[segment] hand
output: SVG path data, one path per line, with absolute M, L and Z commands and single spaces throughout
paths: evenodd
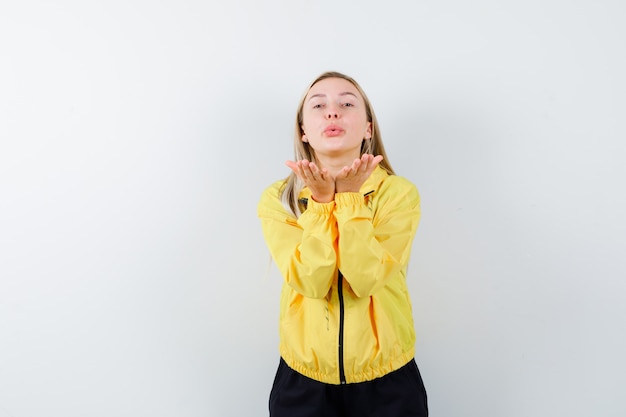
M 296 162 L 292 161 L 287 161 L 286 164 L 305 184 L 311 191 L 312 197 L 316 202 L 325 203 L 332 201 L 334 199 L 335 189 L 335 181 L 326 169 L 319 169 L 315 163 L 307 160 L 300 160 Z
M 361 187 L 374 170 L 379 163 L 383 160 L 383 156 L 379 155 L 375 156 L 370 154 L 363 154 L 360 159 L 355 159 L 353 163 L 350 167 L 346 166 L 335 176 L 335 182 L 336 192 L 359 192 Z

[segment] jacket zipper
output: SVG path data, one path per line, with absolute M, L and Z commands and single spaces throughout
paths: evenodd
M 344 365 L 344 353 L 343 349 L 344 329 L 344 313 L 343 282 L 343 276 L 339 270 L 338 277 L 338 287 L 339 309 L 340 316 L 339 319 L 339 330 L 338 351 L 339 373 L 340 380 L 340 384 L 346 384 L 345 372 Z

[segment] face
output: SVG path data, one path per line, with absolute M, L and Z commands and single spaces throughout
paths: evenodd
M 371 123 L 367 121 L 366 108 L 363 98 L 355 86 L 350 82 L 341 78 L 328 78 L 318 82 L 312 86 L 305 98 L 302 113 L 302 128 L 303 132 L 302 141 L 308 142 L 315 152 L 317 157 L 327 157 L 353 159 L 359 158 L 362 141 L 371 138 Z

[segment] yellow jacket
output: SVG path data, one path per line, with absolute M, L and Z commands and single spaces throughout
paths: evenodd
M 319 204 L 310 198 L 310 192 L 306 187 L 300 194 L 301 201 L 306 201 L 306 209 L 298 219 L 283 207 L 279 197 L 284 180 L 276 182 L 263 192 L 258 207 L 264 236 L 273 259 L 284 278 L 280 304 L 280 354 L 290 367 L 305 376 L 329 384 L 354 383 L 372 380 L 392 372 L 409 362 L 414 356 L 415 335 L 410 300 L 406 284 L 406 271 L 413 239 L 420 219 L 419 194 L 414 185 L 404 178 L 389 174 L 378 166 L 358 193 L 337 193 L 333 202 Z

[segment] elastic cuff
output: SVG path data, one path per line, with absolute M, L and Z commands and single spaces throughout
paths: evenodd
M 335 201 L 338 208 L 346 207 L 351 206 L 361 206 L 365 204 L 365 199 L 362 193 L 356 192 L 343 192 L 335 194 Z
M 309 198 L 307 205 L 307 211 L 311 211 L 311 212 L 319 214 L 331 214 L 335 206 L 335 202 L 334 200 L 327 203 L 322 203 L 316 202 L 313 198 Z

